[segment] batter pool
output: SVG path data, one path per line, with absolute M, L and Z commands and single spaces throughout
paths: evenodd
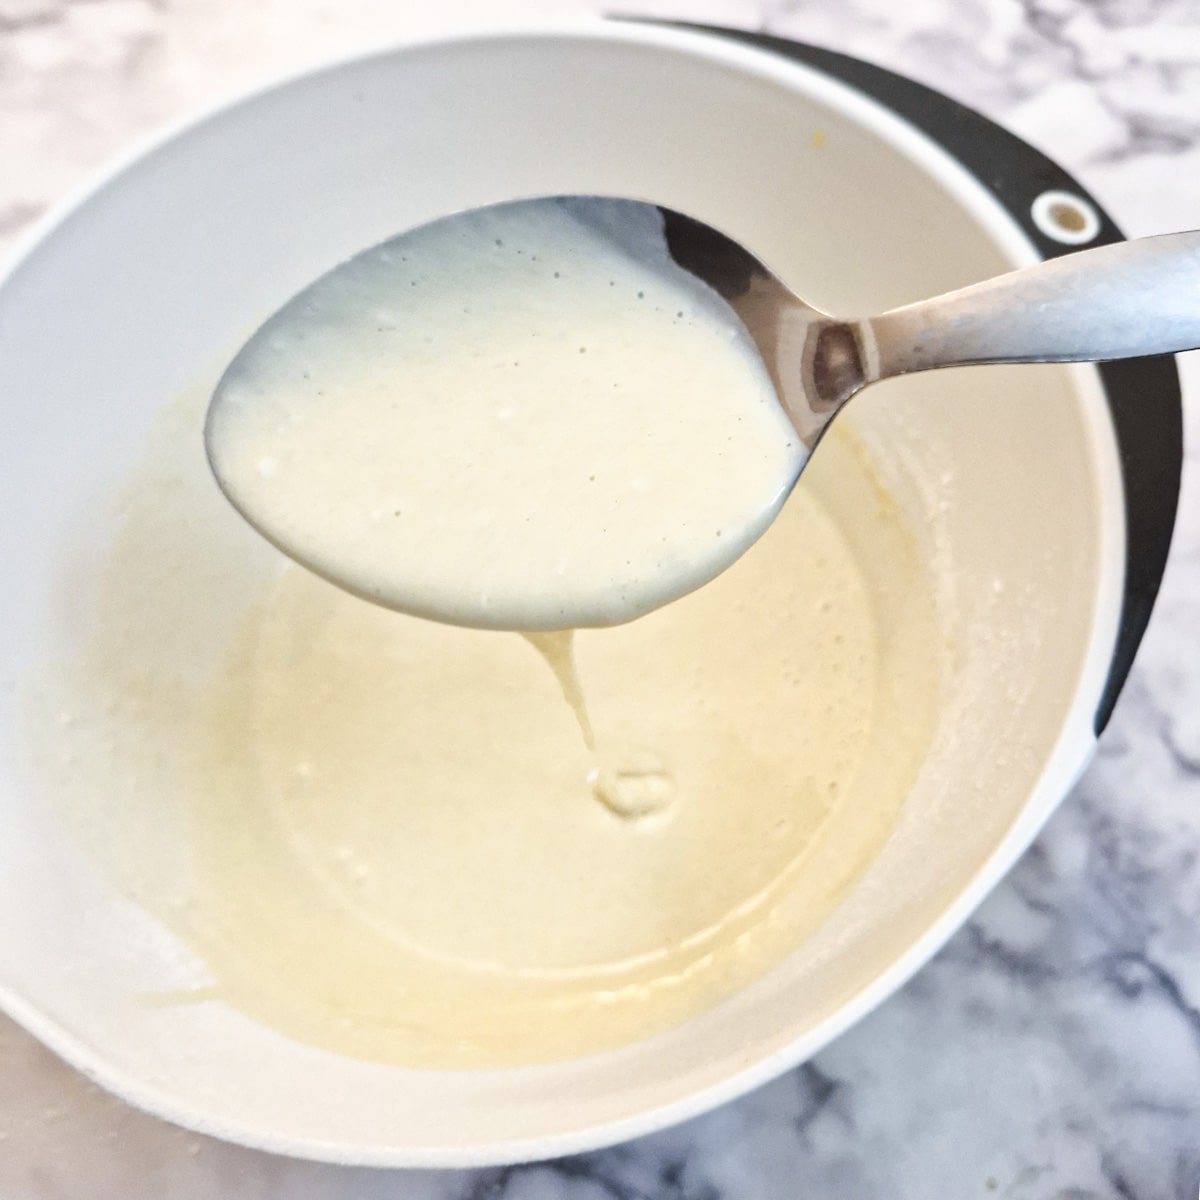
M 597 763 L 541 647 L 515 633 L 455 628 L 371 606 L 286 561 L 241 522 L 213 486 L 195 439 L 207 392 L 174 404 L 114 512 L 98 513 L 91 557 L 72 563 L 71 653 L 30 680 L 27 696 L 35 774 L 58 815 L 116 887 L 158 917 L 187 949 L 182 961 L 163 965 L 171 985 L 145 1003 L 229 1004 L 293 1038 L 353 1056 L 416 1067 L 455 1068 L 527 1064 L 595 1053 L 653 1035 L 707 1009 L 779 964 L 832 910 L 887 838 L 932 735 L 942 654 L 934 587 L 918 537 L 879 482 L 848 421 L 835 426 L 767 534 L 714 582 L 630 624 L 577 633 L 575 664 L 597 746 L 611 751 L 623 804 L 597 803 Z

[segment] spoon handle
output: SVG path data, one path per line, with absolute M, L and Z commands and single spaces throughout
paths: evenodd
M 994 362 L 1039 362 L 1097 361 L 1173 352 L 1200 347 L 1200 230 L 1138 239 L 1073 253 L 895 310 L 860 323 L 869 380 L 937 367 Z

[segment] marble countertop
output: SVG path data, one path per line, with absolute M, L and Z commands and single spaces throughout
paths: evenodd
M 473 1172 L 380 1172 L 294 1162 L 200 1138 L 135 1112 L 97 1090 L 0 1017 L 0 1200 L 419 1200 L 754 1200 L 760 1198 L 1096 1200 L 1192 1200 L 1200 1175 L 1200 459 L 1188 457 L 1176 544 L 1152 625 L 1095 763 L 1015 870 L 948 946 L 904 990 L 810 1063 L 724 1109 L 649 1139 L 561 1162 Z M 1131 235 L 1200 226 L 1200 0 L 637 0 L 618 9 L 770 30 L 859 55 L 928 82 L 1008 125 L 1074 172 Z M 413 0 L 0 0 L 0 249 L 86 174 L 145 130 L 257 79 L 329 54 L 423 30 L 433 19 Z M 455 0 L 453 24 L 599 10 L 596 0 Z M 1181 362 L 1186 392 L 1200 395 L 1200 355 Z M 1188 432 L 1200 428 L 1200 403 L 1191 405 Z

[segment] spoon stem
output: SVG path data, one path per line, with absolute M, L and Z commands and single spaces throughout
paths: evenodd
M 1200 230 L 1156 236 L 1075 252 L 859 322 L 866 382 L 931 368 L 982 363 L 1099 361 L 1175 352 L 1200 347 Z

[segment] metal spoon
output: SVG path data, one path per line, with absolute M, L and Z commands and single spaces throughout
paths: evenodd
M 583 229 L 582 247 L 614 249 L 630 261 L 684 280 L 710 306 L 721 296 L 748 333 L 747 353 L 757 350 L 802 444 L 788 451 L 787 478 L 763 476 L 763 494 L 717 538 L 659 576 L 654 561 L 629 563 L 628 578 L 609 574 L 565 592 L 548 573 L 501 604 L 478 573 L 454 582 L 410 552 L 408 557 L 372 542 L 350 554 L 357 525 L 323 554 L 312 554 L 309 532 L 293 513 L 258 509 L 224 468 L 219 427 L 242 404 L 254 402 L 256 372 L 295 367 L 293 357 L 331 291 L 371 325 L 376 308 L 369 289 L 359 288 L 353 260 L 327 275 L 266 322 L 229 366 L 210 401 L 205 445 L 216 478 L 235 507 L 280 549 L 349 590 L 404 611 L 461 624 L 510 629 L 551 630 L 629 619 L 703 584 L 733 562 L 764 531 L 826 429 L 852 396 L 872 382 L 915 371 L 976 363 L 1105 360 L 1200 347 L 1200 232 L 1171 234 L 1078 252 L 875 317 L 847 320 L 827 315 L 804 302 L 741 245 L 708 225 L 674 211 L 639 202 L 575 196 L 533 199 L 450 217 L 377 248 L 388 265 L 431 230 L 468 239 L 471 227 L 508 213 L 531 214 L 539 204 L 560 223 L 565 217 Z M 489 537 L 487 551 L 510 555 L 526 535 L 514 529 Z M 434 534 L 446 542 L 441 509 L 427 507 Z M 396 302 L 418 313 L 421 293 L 404 290 Z M 341 344 L 340 316 L 318 330 Z M 376 565 L 394 569 L 388 587 L 377 586 Z M 687 522 L 690 513 L 667 508 L 656 517 Z M 700 463 L 691 474 L 700 480 L 719 465 Z M 668 522 L 660 541 L 676 552 Z M 392 266 L 372 276 L 390 286 Z M 654 558 L 665 557 L 654 527 Z
M 782 403 L 810 451 L 848 401 L 870 383 L 917 371 L 973 364 L 1100 361 L 1176 352 L 1200 347 L 1200 231 L 1166 234 L 1079 251 L 869 318 L 841 319 L 819 311 L 802 300 L 738 243 L 704 223 L 667 209 L 660 209 L 669 250 L 674 260 L 718 292 L 742 320 L 761 353 Z

